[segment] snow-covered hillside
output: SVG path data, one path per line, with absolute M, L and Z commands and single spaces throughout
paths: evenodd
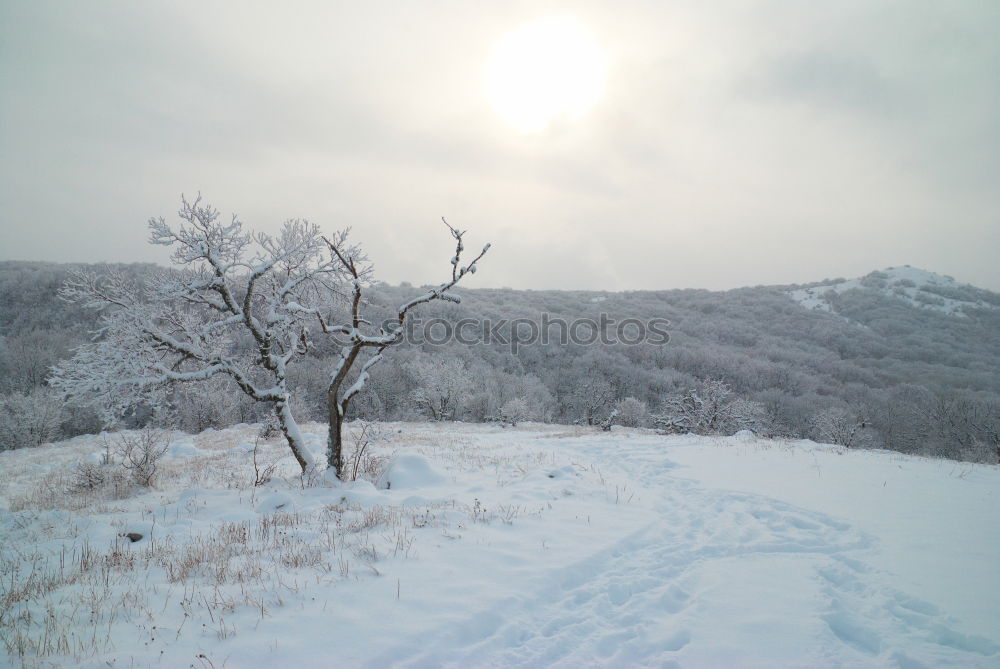
M 810 442 L 673 436 L 617 428 L 609 434 L 574 427 L 390 424 L 372 454 L 394 458 L 376 486 L 366 480 L 338 487 L 298 479 L 284 445 L 271 441 L 257 454 L 260 466 L 283 457 L 273 482 L 254 489 L 251 455 L 256 428 L 244 426 L 193 436 L 174 435 L 155 489 L 137 495 L 67 492 L 74 462 L 100 460 L 101 438 L 82 437 L 56 445 L 0 453 L 0 666 L 160 667 L 547 666 L 987 668 L 1000 666 L 1000 468 L 871 451 L 851 451 Z M 307 438 L 316 450 L 322 445 L 322 425 L 310 425 Z
M 984 291 L 969 285 L 956 282 L 953 278 L 906 265 L 875 272 L 858 279 L 836 281 L 789 291 L 791 297 L 806 308 L 832 312 L 831 296 L 855 289 L 871 290 L 903 301 L 914 307 L 935 311 L 951 315 L 965 316 L 965 308 L 996 309 L 997 303 L 982 300 Z

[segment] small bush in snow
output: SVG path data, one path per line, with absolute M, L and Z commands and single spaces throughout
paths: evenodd
M 347 461 L 347 465 L 350 469 L 350 474 L 347 480 L 355 481 L 360 477 L 373 482 L 377 481 L 384 471 L 389 459 L 385 456 L 372 453 L 370 447 L 373 442 L 385 439 L 381 430 L 377 424 L 369 421 L 360 421 L 360 429 L 353 434 L 354 449 Z
M 866 428 L 866 421 L 851 410 L 840 407 L 831 407 L 817 412 L 813 418 L 814 435 L 819 441 L 841 445 L 850 448 L 858 447 L 869 448 L 873 446 L 871 437 Z
M 640 427 L 644 425 L 648 417 L 648 408 L 646 403 L 634 397 L 627 397 L 615 403 L 615 410 L 617 411 L 616 422 L 621 425 L 627 427 Z
M 512 426 L 516 426 L 518 422 L 522 422 L 532 418 L 532 411 L 526 399 L 520 397 L 516 397 L 505 403 L 498 411 L 498 420 L 503 423 L 508 423 Z
M 259 452 L 261 439 L 259 436 L 255 441 L 254 448 L 252 452 L 252 462 L 254 470 L 254 478 L 253 487 L 259 487 L 268 483 L 272 480 L 276 470 L 278 462 L 274 461 L 266 464 L 261 461 Z
M 163 432 L 151 428 L 147 428 L 136 432 L 118 434 L 113 444 L 114 450 L 121 459 L 121 464 L 129 474 L 134 483 L 144 487 L 151 487 L 156 475 L 159 461 L 166 452 L 170 443 Z
M 103 498 L 120 499 L 127 497 L 131 487 L 130 476 L 126 470 L 114 467 L 112 462 L 104 462 L 97 464 L 90 462 L 81 462 L 73 470 L 67 492 L 75 494 L 84 494 L 91 493 Z
M 92 490 L 103 487 L 107 477 L 108 469 L 99 465 L 92 463 L 83 462 L 78 464 L 74 470 L 70 491 L 77 491 Z

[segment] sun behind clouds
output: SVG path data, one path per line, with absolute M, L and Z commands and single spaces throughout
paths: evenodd
M 548 18 L 527 24 L 506 35 L 494 49 L 487 67 L 487 96 L 494 109 L 511 125 L 524 132 L 538 132 L 546 129 L 554 120 L 579 120 L 603 95 L 607 65 L 604 52 L 592 34 L 573 18 Z

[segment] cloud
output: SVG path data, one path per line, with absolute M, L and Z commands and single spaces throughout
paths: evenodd
M 441 271 L 440 215 L 497 244 L 476 285 L 601 288 L 725 287 L 867 273 L 873 268 L 909 262 L 1000 290 L 1000 273 L 991 250 L 1000 247 L 996 177 L 1000 167 L 997 5 L 989 1 L 927 6 L 880 0 L 822 5 L 779 2 L 743 3 L 586 3 L 572 9 L 602 40 L 611 58 L 607 95 L 584 119 L 529 136 L 505 126 L 484 100 L 482 71 L 492 45 L 506 31 L 540 16 L 566 14 L 565 5 L 455 3 L 243 3 L 239 13 L 226 4 L 6 3 L 0 22 L 0 72 L 6 91 L 0 106 L 0 198 L 5 204 L 3 257 L 85 261 L 166 259 L 145 243 L 145 218 L 172 213 L 180 192 L 200 190 L 222 211 L 236 211 L 252 227 L 274 228 L 287 217 L 307 217 L 329 228 L 352 226 L 388 281 L 434 282 Z

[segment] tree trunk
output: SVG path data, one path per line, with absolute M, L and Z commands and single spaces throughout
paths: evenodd
M 311 456 L 307 455 L 306 447 L 303 441 L 297 425 L 286 401 L 280 401 L 275 403 L 275 411 L 279 424 L 281 430 L 294 456 L 304 474 L 312 463 Z
M 332 468 L 340 479 L 344 481 L 342 431 L 343 417 L 340 413 L 336 390 L 330 389 L 328 397 L 328 446 L 327 450 L 328 468 Z

